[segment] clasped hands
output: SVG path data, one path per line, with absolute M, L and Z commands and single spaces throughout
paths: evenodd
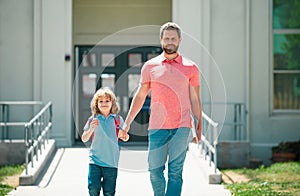
M 129 127 L 125 125 L 124 125 L 122 129 L 120 129 L 118 134 L 118 138 L 126 142 L 127 141 L 129 140 L 129 133 L 128 135 Z

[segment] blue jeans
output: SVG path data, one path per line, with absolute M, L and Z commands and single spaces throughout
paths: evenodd
M 182 176 L 183 167 L 186 155 L 189 139 L 190 132 L 190 128 L 183 127 L 185 128 L 170 129 L 152 130 L 149 131 L 149 149 L 148 161 L 150 174 L 150 178 L 153 190 L 155 196 L 181 196 L 182 185 L 183 181 Z M 164 176 L 165 164 L 168 159 L 168 182 L 166 188 L 166 181 Z
M 88 183 L 89 195 L 92 196 L 99 196 L 101 188 L 102 186 L 104 196 L 111 196 L 115 195 L 116 182 L 118 170 L 117 168 L 107 167 L 103 167 L 93 164 L 89 164 Z

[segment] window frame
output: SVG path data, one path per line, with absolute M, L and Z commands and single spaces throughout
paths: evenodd
M 275 87 L 274 89 L 275 79 L 275 74 L 300 74 L 300 70 L 275 70 L 274 67 L 274 35 L 280 35 L 299 34 L 300 36 L 300 28 L 298 29 L 277 29 L 273 28 L 273 1 L 275 0 L 270 0 L 269 8 L 270 10 L 269 24 L 270 40 L 269 39 L 270 47 L 269 57 L 270 63 L 270 72 L 271 83 L 270 81 L 271 86 L 269 94 L 270 94 L 270 111 L 271 115 L 277 115 L 296 114 L 300 114 L 300 108 L 298 109 L 275 109 L 274 104 L 274 99 L 275 99 L 274 95 Z

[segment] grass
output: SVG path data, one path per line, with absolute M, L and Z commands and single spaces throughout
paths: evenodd
M 258 195 L 267 196 L 279 195 L 289 196 L 293 196 L 300 195 L 300 162 L 288 162 L 286 163 L 277 163 L 273 164 L 269 167 L 262 166 L 256 169 L 241 169 L 223 170 L 222 172 L 230 171 L 239 174 L 243 175 L 250 179 L 250 181 L 241 183 L 225 184 L 225 188 L 229 189 L 233 195 L 238 196 Z
M 0 166 L 0 196 L 4 196 L 5 195 L 13 189 L 14 187 L 8 184 L 5 184 L 4 181 L 5 177 L 12 176 L 16 175 L 21 174 L 25 167 L 23 166 L 25 165 L 17 165 L 15 166 Z

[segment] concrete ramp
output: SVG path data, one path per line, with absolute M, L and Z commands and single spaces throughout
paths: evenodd
M 39 183 L 33 186 L 20 186 L 8 194 L 10 195 L 19 196 L 45 195 L 43 196 L 61 195 L 65 194 L 79 196 L 88 196 L 87 182 L 88 170 L 88 156 L 89 152 L 87 148 L 83 147 L 84 148 L 62 148 L 58 149 L 50 165 L 47 169 L 45 174 Z M 203 171 L 207 170 L 207 166 L 200 164 L 198 159 L 188 150 L 183 172 L 183 183 L 182 196 L 209 196 L 213 195 L 224 196 L 229 196 L 230 192 L 223 187 L 223 185 L 217 184 L 209 184 L 208 178 Z M 128 169 L 127 165 L 120 169 L 118 174 L 116 196 L 126 196 L 130 195 L 135 196 L 153 196 L 153 194 L 148 171 L 145 170 L 145 165 L 142 164 L 136 171 Z M 132 147 L 123 148 L 121 152 L 122 156 L 126 155 L 126 159 L 123 158 L 119 161 L 125 161 L 132 158 L 137 165 L 141 161 L 146 161 L 147 155 L 147 149 L 144 147 Z

